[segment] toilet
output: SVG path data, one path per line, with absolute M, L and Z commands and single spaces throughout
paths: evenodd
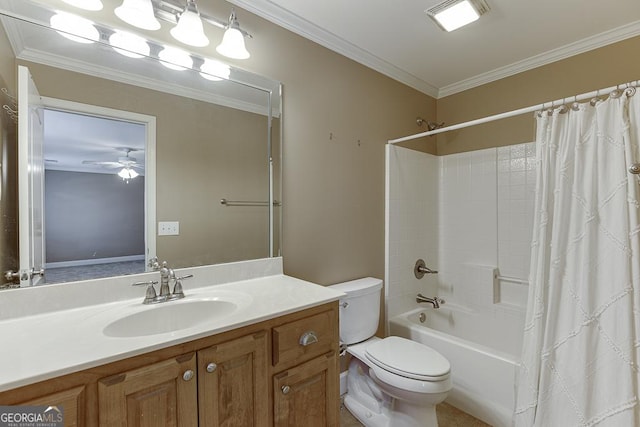
M 445 357 L 427 346 L 404 338 L 392 336 L 382 339 L 374 336 L 378 328 L 382 280 L 374 278 L 364 278 L 330 286 L 346 294 L 340 301 L 339 324 L 341 344 L 347 346 L 346 351 L 353 356 L 349 365 L 347 377 L 347 392 L 344 399 L 345 407 L 366 427 L 394 427 L 437 426 L 436 405 L 444 400 L 452 387 L 450 376 L 450 363 Z

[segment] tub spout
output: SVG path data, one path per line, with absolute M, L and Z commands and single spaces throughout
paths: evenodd
M 416 298 L 416 302 L 419 303 L 425 302 L 427 303 L 431 303 L 435 309 L 437 309 L 441 307 L 439 306 L 445 304 L 444 300 L 436 296 L 432 298 L 426 297 L 419 293 Z

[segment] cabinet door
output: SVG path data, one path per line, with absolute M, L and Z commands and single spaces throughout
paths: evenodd
M 63 407 L 64 427 L 75 427 L 85 425 L 85 386 L 79 386 L 68 390 L 58 392 L 20 403 L 20 405 L 32 405 L 36 406 L 41 405 Z
M 335 351 L 324 355 L 274 376 L 273 386 L 274 400 L 274 426 L 287 426 L 322 427 L 339 425 L 339 388 L 337 360 Z
M 198 351 L 198 374 L 200 427 L 220 426 L 233 427 L 267 426 L 269 418 L 268 407 L 269 382 L 267 368 L 267 346 L 266 331 L 236 339 Z
M 197 397 L 196 358 L 194 352 L 175 358 L 156 363 L 103 379 L 98 382 L 99 417 L 100 426 L 139 427 L 194 427 L 198 426 L 197 413 Z

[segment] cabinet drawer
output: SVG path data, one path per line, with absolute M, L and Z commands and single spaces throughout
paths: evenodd
M 338 344 L 337 327 L 337 317 L 335 311 L 329 311 L 281 325 L 273 328 L 272 332 L 273 354 L 273 365 L 278 368 L 282 368 L 295 362 L 296 364 L 310 359 L 336 348 Z

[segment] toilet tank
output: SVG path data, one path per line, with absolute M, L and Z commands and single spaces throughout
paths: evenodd
M 354 344 L 365 340 L 375 335 L 378 327 L 380 310 L 380 295 L 383 283 L 380 279 L 370 277 L 337 284 L 330 286 L 334 289 L 347 294 L 340 301 L 339 321 L 340 335 L 340 340 L 346 344 Z

